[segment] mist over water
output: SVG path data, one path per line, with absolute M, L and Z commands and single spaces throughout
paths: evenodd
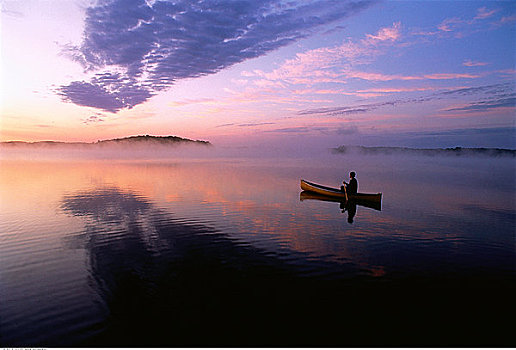
M 279 158 L 283 160 L 294 159 L 323 159 L 328 162 L 336 158 L 330 153 L 353 156 L 357 158 L 365 156 L 395 156 L 399 157 L 430 156 L 482 157 L 514 157 L 516 151 L 496 148 L 487 149 L 477 148 L 462 148 L 462 151 L 448 152 L 443 148 L 380 147 L 366 147 L 343 143 L 339 144 L 330 139 L 323 142 L 318 138 L 301 138 L 297 136 L 259 140 L 253 138 L 243 141 L 218 140 L 218 144 L 189 142 L 165 143 L 158 136 L 151 140 L 127 142 L 127 138 L 122 142 L 103 141 L 99 143 L 71 143 L 53 142 L 21 143 L 0 143 L 0 159 L 64 160 L 97 159 L 152 160 L 180 159 L 184 160 L 223 159 L 264 159 Z
M 516 176 L 513 157 L 386 155 L 334 154 L 327 148 L 277 148 L 273 144 L 254 148 L 180 146 L 176 148 L 142 147 L 93 150 L 59 148 L 1 152 L 0 191 L 0 330 L 0 344 L 6 346 L 445 346 L 507 345 L 512 343 L 511 308 L 515 287 Z M 337 188 L 352 170 L 357 173 L 360 192 L 383 193 L 380 210 L 357 205 L 353 214 L 341 203 L 301 197 L 300 178 Z

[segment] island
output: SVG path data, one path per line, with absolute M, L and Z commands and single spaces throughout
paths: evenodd
M 121 138 L 102 140 L 90 143 L 86 142 L 71 142 L 49 141 L 26 142 L 24 141 L 9 141 L 0 143 L 0 147 L 15 148 L 87 148 L 103 148 L 111 146 L 169 146 L 188 145 L 213 146 L 209 141 L 193 140 L 176 136 L 161 136 L 139 135 Z

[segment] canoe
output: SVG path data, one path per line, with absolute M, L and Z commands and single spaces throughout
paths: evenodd
M 316 193 L 337 198 L 340 198 L 345 201 L 349 198 L 348 197 L 346 191 L 342 191 L 339 189 L 324 186 L 309 182 L 301 179 L 301 189 L 305 191 L 315 192 Z
M 338 198 L 342 198 L 343 200 L 352 199 L 358 199 L 373 202 L 381 202 L 382 193 L 375 193 L 377 194 L 369 193 L 358 193 L 353 195 L 351 194 L 347 194 L 346 191 L 342 191 L 339 189 L 328 187 L 302 180 L 301 179 L 301 187 L 304 191 L 308 191 L 313 192 L 324 195 Z

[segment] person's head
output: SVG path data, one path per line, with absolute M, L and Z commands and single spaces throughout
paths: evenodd
M 355 178 L 355 174 L 356 176 L 355 172 L 350 172 L 350 178 Z

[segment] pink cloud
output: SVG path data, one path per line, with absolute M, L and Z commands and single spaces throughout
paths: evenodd
M 356 96 L 364 98 L 378 97 L 383 95 L 382 93 L 363 91 L 352 92 L 341 89 L 301 89 L 292 91 L 294 94 L 303 95 L 311 94 L 314 95 L 341 95 Z M 314 103 L 314 100 L 310 101 Z
M 392 75 L 388 75 L 380 73 L 362 72 L 357 71 L 347 72 L 347 76 L 351 78 L 356 78 L 364 80 L 375 81 L 380 81 L 403 80 L 421 80 L 422 78 L 418 76 L 414 76 Z
M 516 15 L 511 15 L 513 16 L 505 16 L 501 18 L 500 23 L 502 24 L 511 23 L 516 21 Z
M 368 72 L 351 71 L 346 73 L 347 77 L 360 79 L 364 80 L 375 81 L 384 81 L 401 80 L 405 81 L 414 80 L 422 80 L 426 79 L 435 80 L 444 80 L 466 78 L 471 79 L 478 78 L 482 76 L 477 74 L 459 73 L 437 73 L 420 76 L 404 75 L 388 75 L 380 73 Z
M 352 64 L 363 64 L 368 63 L 374 59 L 381 52 L 377 46 L 381 43 L 392 43 L 398 40 L 401 36 L 401 23 L 397 22 L 390 27 L 382 28 L 375 34 L 368 34 L 365 39 L 358 42 L 348 40 L 337 46 L 319 48 L 296 54 L 294 58 L 286 60 L 280 67 L 269 73 L 256 70 L 252 72 L 245 71 L 240 74 L 244 77 L 261 77 L 273 81 L 282 80 L 289 83 L 298 84 L 310 84 L 328 82 L 334 82 L 342 77 L 342 73 L 336 71 Z
M 392 27 L 388 27 L 382 28 L 378 31 L 376 35 L 368 34 L 365 36 L 367 37 L 366 41 L 370 44 L 375 44 L 379 42 L 390 41 L 394 41 L 398 40 L 401 36 L 401 22 L 395 22 Z
M 499 9 L 490 9 L 483 7 L 478 9 L 475 17 L 469 19 L 454 17 L 445 19 L 437 26 L 437 30 L 433 29 L 421 29 L 413 31 L 410 35 L 423 36 L 435 36 L 437 35 L 442 36 L 447 34 L 455 36 L 457 38 L 463 38 L 480 30 L 491 30 L 499 26 L 516 21 L 516 15 L 508 16 L 504 16 L 490 27 L 482 28 L 479 26 L 481 25 L 479 21 L 490 18 L 495 14 L 499 12 Z
M 412 35 L 429 36 L 431 36 L 439 34 L 439 31 L 416 31 L 418 32 L 413 32 Z
M 348 40 L 337 46 L 320 48 L 296 54 L 294 58 L 286 60 L 280 67 L 270 72 L 258 70 L 241 72 L 243 77 L 263 78 L 254 82 L 254 84 L 262 87 L 279 88 L 285 87 L 279 82 L 297 85 L 312 85 L 320 83 L 346 83 L 348 79 L 352 78 L 370 81 L 385 81 L 400 80 L 404 81 L 417 80 L 444 80 L 464 78 L 471 79 L 480 77 L 480 75 L 461 73 L 437 73 L 420 76 L 376 73 L 378 72 L 365 72 L 352 69 L 356 65 L 369 63 L 383 51 L 379 49 L 379 44 L 397 42 L 401 36 L 401 22 L 395 22 L 392 26 L 379 29 L 375 34 L 365 34 L 365 39 L 355 42 Z M 443 31 L 451 31 L 453 26 L 465 22 L 455 17 L 442 22 L 439 28 Z M 349 94 L 360 95 L 366 97 L 378 96 L 379 92 L 355 92 Z M 465 65 L 479 65 L 482 63 L 469 61 Z M 311 93 L 322 93 L 319 89 L 319 92 L 311 91 Z M 346 93 L 341 91 L 339 93 Z
M 357 92 L 364 93 L 376 93 L 383 94 L 390 93 L 411 92 L 427 91 L 431 90 L 435 90 L 437 88 L 429 87 L 414 87 L 412 88 L 374 88 L 370 89 L 360 90 Z
M 454 30 L 456 26 L 463 23 L 464 21 L 460 19 L 456 18 L 450 18 L 445 20 L 439 24 L 437 28 L 441 31 L 446 32 L 450 32 Z
M 477 9 L 477 16 L 473 19 L 485 19 L 490 17 L 497 12 L 499 11 L 495 9 L 494 10 L 490 10 L 485 7 L 484 7 Z
M 463 62 L 463 65 L 469 67 L 484 66 L 488 64 L 489 63 L 476 61 L 468 60 Z
M 439 80 L 458 79 L 463 78 L 472 79 L 481 77 L 481 75 L 476 74 L 450 73 L 436 73 L 434 74 L 424 75 L 424 78 L 434 80 Z
M 498 73 L 506 77 L 513 78 L 516 74 L 516 70 L 514 69 L 508 69 L 504 70 L 500 70 L 495 72 Z
M 217 100 L 210 98 L 203 98 L 199 99 L 187 99 L 180 101 L 173 101 L 168 104 L 172 107 L 180 107 L 188 105 L 197 104 L 217 104 Z

